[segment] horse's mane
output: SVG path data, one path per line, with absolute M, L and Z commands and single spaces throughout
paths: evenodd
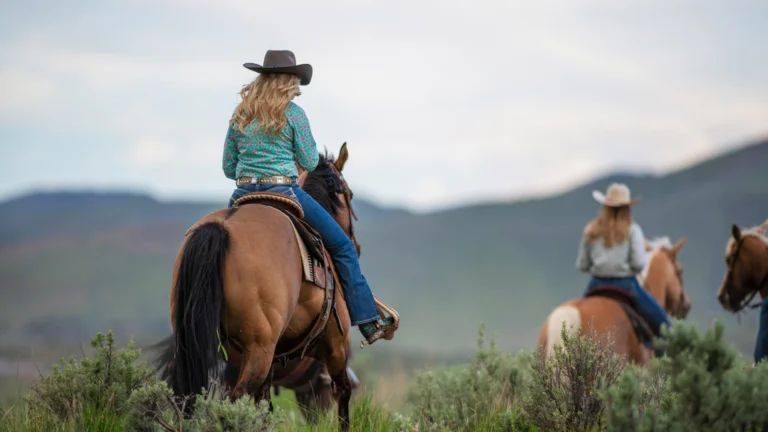
M 674 247 L 669 236 L 662 236 L 660 237 L 655 237 L 651 239 L 647 240 L 648 243 L 651 249 L 650 253 L 653 253 L 663 249 L 670 250 Z
M 335 175 L 330 165 L 335 162 L 334 156 L 326 151 L 319 155 L 319 159 L 317 167 L 312 171 L 308 173 L 304 182 L 302 189 L 316 201 L 323 208 L 332 215 L 336 215 L 342 204 L 337 194 L 343 192 L 343 186 L 339 178 Z
M 655 237 L 651 239 L 646 239 L 646 242 L 650 249 L 647 253 L 647 261 L 645 266 L 639 275 L 639 279 L 643 287 L 650 271 L 651 263 L 655 254 L 662 250 L 672 250 L 673 245 L 669 236 L 662 236 L 660 237 Z
M 761 224 L 745 229 L 741 231 L 742 236 L 752 236 L 757 237 L 768 245 L 768 238 L 765 234 L 768 227 L 768 219 Z
M 768 246 L 768 237 L 765 235 L 768 228 L 768 219 L 761 224 L 753 226 L 749 228 L 741 229 L 741 236 L 743 237 L 748 236 L 757 238 L 764 242 Z M 732 236 L 729 236 L 728 242 L 726 244 L 726 256 L 731 249 L 732 245 L 734 244 L 734 240 Z

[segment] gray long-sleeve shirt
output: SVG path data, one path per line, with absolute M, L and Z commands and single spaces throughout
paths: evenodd
M 580 271 L 589 273 L 597 277 L 634 277 L 643 270 L 647 262 L 647 254 L 645 250 L 645 241 L 643 232 L 639 225 L 632 223 L 628 239 L 622 243 L 614 243 L 613 247 L 607 248 L 601 238 L 592 244 L 586 242 L 586 234 L 582 235 L 576 266 Z

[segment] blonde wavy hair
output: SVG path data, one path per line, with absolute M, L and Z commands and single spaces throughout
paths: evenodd
M 593 244 L 602 237 L 605 247 L 613 247 L 616 242 L 621 243 L 627 240 L 632 223 L 631 211 L 629 206 L 612 207 L 608 206 L 602 206 L 599 215 L 587 225 L 585 231 L 587 242 Z
M 301 94 L 299 77 L 290 74 L 280 73 L 266 73 L 258 75 L 250 84 L 244 85 L 240 93 L 242 99 L 237 107 L 231 121 L 233 125 L 238 124 L 240 131 L 244 133 L 246 127 L 255 121 L 259 121 L 259 127 L 267 133 L 278 134 L 285 126 L 287 122 L 285 111 L 288 105 L 293 99 Z

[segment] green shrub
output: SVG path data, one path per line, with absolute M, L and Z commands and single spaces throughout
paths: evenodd
M 23 403 L 0 411 L 0 432 L 11 431 L 138 431 L 145 432 L 161 430 L 172 431 L 210 432 L 228 430 L 259 432 L 277 430 L 277 418 L 269 415 L 266 401 L 256 408 L 251 398 L 242 398 L 233 403 L 223 396 L 216 385 L 207 393 L 196 398 L 194 416 L 185 419 L 182 415 L 186 401 L 176 399 L 166 384 L 158 380 L 154 369 L 139 361 L 140 351 L 130 342 L 126 348 L 117 348 L 112 332 L 105 335 L 99 334 L 91 340 L 92 354 L 80 360 L 69 359 L 54 367 L 51 375 L 42 377 L 31 389 L 31 394 L 23 399 Z
M 684 431 L 755 431 L 768 430 L 768 411 L 764 409 L 768 394 L 768 364 L 762 363 L 748 370 L 735 347 L 725 341 L 723 323 L 718 322 L 701 337 L 694 325 L 679 323 L 666 333 L 667 339 L 660 344 L 667 349 L 667 356 L 652 363 L 649 374 L 667 378 L 666 382 L 655 390 L 646 393 L 637 372 L 629 371 L 621 378 L 621 385 L 605 393 L 610 405 L 608 416 L 608 430 L 615 431 L 635 430 Z
M 485 349 L 484 326 L 479 329 L 478 350 L 475 358 L 471 364 L 421 372 L 417 376 L 414 384 L 409 391 L 408 399 L 414 410 L 413 420 L 419 425 L 419 430 L 469 430 L 500 412 L 504 413 L 510 409 L 520 387 L 525 367 L 521 362 L 522 356 L 517 358 L 509 354 L 502 354 L 496 346 L 495 339 L 491 340 L 489 348 Z
M 88 408 L 101 412 L 109 412 L 119 416 L 126 412 L 128 399 L 134 390 L 155 382 L 155 372 L 145 364 L 137 362 L 140 352 L 130 343 L 127 348 L 120 349 L 116 347 L 112 331 L 105 336 L 100 333 L 91 340 L 92 355 L 79 361 L 71 358 L 61 366 L 55 365 L 51 375 L 42 377 L 39 382 L 32 386 L 32 394 L 25 398 L 33 415 L 43 412 L 52 414 L 59 419 L 78 422 L 83 416 L 84 410 Z
M 574 334 L 569 335 L 564 323 L 561 331 L 562 343 L 554 346 L 554 355 L 549 359 L 545 353 L 535 353 L 530 364 L 530 377 L 528 381 L 527 390 L 522 400 L 523 409 L 532 422 L 542 429 L 549 431 L 588 431 L 602 428 L 605 405 L 600 397 L 600 389 L 612 386 L 617 382 L 626 365 L 626 359 L 613 353 L 613 341 L 611 337 L 599 337 L 592 329 L 586 336 L 579 327 Z

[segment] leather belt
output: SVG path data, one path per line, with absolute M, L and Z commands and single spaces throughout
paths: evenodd
M 293 184 L 298 184 L 298 177 L 280 176 L 267 176 L 263 177 L 242 177 L 238 178 L 236 182 L 237 186 L 248 184 Z

